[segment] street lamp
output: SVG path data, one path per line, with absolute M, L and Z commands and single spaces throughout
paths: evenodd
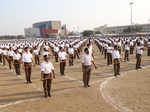
M 135 2 L 130 2 L 130 5 L 129 3 L 131 10 L 131 26 L 133 23 L 133 7 L 132 7 L 134 3 Z

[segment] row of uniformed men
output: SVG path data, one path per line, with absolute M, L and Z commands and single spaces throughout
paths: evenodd
M 99 49 L 102 54 L 104 53 L 104 58 L 107 59 L 107 65 L 111 65 L 112 63 L 112 58 L 113 60 L 112 55 L 114 58 L 114 73 L 116 77 L 118 73 L 119 75 L 120 73 L 120 59 L 123 55 L 122 50 L 124 53 L 124 61 L 129 61 L 129 55 L 133 55 L 134 54 L 134 50 L 136 46 L 136 60 L 137 58 L 136 65 L 136 69 L 141 69 L 141 64 L 142 56 L 144 49 L 145 46 L 147 49 L 147 55 L 150 56 L 150 38 L 142 37 L 144 38 L 139 37 L 141 38 L 134 38 L 136 37 L 132 38 L 128 37 L 129 38 L 123 38 L 115 39 L 117 38 L 112 39 L 114 38 L 110 38 L 106 37 L 108 38 L 103 38 L 101 39 L 97 38 L 96 37 L 95 42 Z M 115 51 L 117 51 L 115 50 L 119 51 L 119 54 L 114 52 Z
M 9 50 L 6 48 L 2 48 L 1 51 L 0 56 L 2 57 L 3 61 L 0 61 L 4 63 L 2 64 L 5 65 L 5 60 L 8 60 L 9 65 L 11 70 L 11 66 L 10 62 L 14 61 L 14 67 L 17 75 L 21 74 L 20 73 L 20 65 L 21 59 L 23 63 L 22 63 L 25 70 L 25 74 L 27 82 L 28 83 L 32 83 L 31 78 L 31 71 L 32 67 L 34 60 L 33 62 L 33 57 L 31 53 L 33 53 L 30 51 L 29 53 L 29 47 L 26 46 L 23 51 L 24 52 L 19 53 L 17 48 L 11 49 L 11 47 L 10 46 Z M 36 62 L 36 58 L 39 58 L 39 53 L 40 51 L 36 48 L 38 47 L 41 49 L 42 44 L 44 45 L 44 50 L 43 54 L 44 58 L 44 62 L 41 65 L 41 77 L 43 81 L 43 86 L 44 88 L 45 98 L 48 94 L 48 96 L 52 96 L 50 94 L 50 90 L 51 86 L 52 78 L 53 77 L 55 77 L 54 72 L 54 68 L 52 64 L 48 61 L 50 52 L 49 53 L 49 48 L 53 48 L 51 49 L 52 51 L 56 48 L 54 47 L 52 47 L 53 42 L 51 41 L 49 41 L 44 43 L 44 42 L 38 46 L 40 44 L 38 42 L 37 46 L 33 51 L 33 52 L 35 56 L 35 62 Z M 84 68 L 84 66 L 83 67 L 83 73 L 84 79 L 83 77 L 84 85 L 85 87 L 89 86 L 89 79 L 90 74 L 89 70 L 90 70 L 89 66 L 91 66 L 91 62 L 93 62 L 93 58 L 92 60 L 91 55 L 88 57 L 85 55 L 84 55 L 82 61 L 83 65 L 84 65 L 84 62 L 86 63 Z M 77 51 L 78 54 L 85 45 L 87 41 L 87 39 L 85 39 L 81 41 L 79 40 L 75 42 L 71 42 L 75 44 L 70 44 L 68 49 L 66 46 L 66 48 L 67 52 L 72 55 L 73 55 L 73 50 Z M 60 51 L 58 54 L 58 55 L 60 62 L 60 71 L 61 75 L 64 75 L 65 66 L 67 58 L 67 54 L 65 51 L 65 47 L 60 47 Z M 74 45 L 78 46 L 77 49 L 73 49 L 72 45 Z M 90 51 L 90 49 L 84 51 L 86 55 L 86 52 Z M 57 46 L 56 42 L 55 45 L 56 46 Z M 88 70 L 86 69 L 88 66 Z M 39 62 L 37 63 L 38 65 L 39 63 Z M 39 42 L 41 42 L 40 40 Z M 14 53 L 13 51 L 14 49 Z M 52 75 L 53 73 L 53 76 Z

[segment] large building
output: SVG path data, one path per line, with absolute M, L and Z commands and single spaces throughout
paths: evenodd
M 37 28 L 41 31 L 40 32 L 41 37 L 46 37 L 44 36 L 50 35 L 48 36 L 54 35 L 58 36 L 60 34 L 61 28 L 61 21 L 45 21 L 43 22 L 34 23 L 33 25 L 33 28 Z
M 131 25 L 121 26 L 115 26 L 109 27 L 106 25 L 102 26 L 101 26 L 94 29 L 94 31 L 99 31 L 104 34 L 113 34 L 111 33 L 118 34 L 123 33 L 125 29 L 129 28 L 130 27 L 131 27 Z M 141 32 L 150 32 L 150 24 L 137 24 L 136 26 L 140 27 L 141 28 Z M 133 28 L 135 25 L 132 26 Z

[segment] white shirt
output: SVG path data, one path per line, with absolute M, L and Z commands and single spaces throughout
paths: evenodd
M 18 49 L 19 53 L 22 53 L 23 49 Z
M 82 64 L 86 65 L 84 66 L 88 66 L 92 65 L 93 57 L 90 55 L 88 55 L 84 53 L 82 57 Z
M 107 49 L 107 53 L 112 53 L 113 48 L 112 47 L 108 47 Z
M 65 52 L 59 52 L 58 55 L 61 61 L 62 60 L 66 60 L 67 56 L 67 53 Z
M 57 53 L 59 52 L 59 47 L 54 47 L 54 52 L 58 52 Z
M 14 52 L 15 51 L 8 51 L 8 56 L 13 56 Z
M 143 53 L 142 47 L 143 48 L 144 47 L 138 46 L 136 48 L 137 54 L 141 54 L 142 56 Z
M 121 47 L 121 42 L 119 42 L 118 41 L 117 46 Z
M 74 49 L 72 48 L 68 48 L 68 53 L 70 54 L 74 54 Z
M 129 51 L 129 49 L 130 49 L 128 45 L 125 45 L 125 50 Z
M 8 55 L 8 51 L 7 50 L 3 50 L 3 55 Z
M 49 49 L 49 46 L 47 46 L 43 47 L 47 50 Z
M 114 50 L 112 54 L 113 54 L 113 59 L 120 59 L 120 54 L 118 50 Z
M 15 52 L 13 55 L 13 60 L 20 60 L 21 59 L 21 55 L 18 53 L 16 54 Z
M 24 52 L 22 56 L 22 61 L 27 63 L 31 63 L 32 61 L 32 55 L 29 51 L 28 53 Z
M 150 42 L 147 42 L 147 47 L 150 47 Z
M 46 74 L 52 73 L 52 70 L 54 70 L 54 67 L 52 63 L 50 62 L 43 61 L 40 66 L 42 73 L 43 71 L 45 75 Z
M 130 43 L 130 46 L 133 46 L 134 44 L 132 40 Z
M 36 55 L 39 55 L 39 50 L 37 49 L 32 52 Z

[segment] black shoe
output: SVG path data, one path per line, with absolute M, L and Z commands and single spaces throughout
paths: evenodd
M 87 86 L 90 87 L 90 85 Z
M 113 75 L 116 77 L 117 77 L 117 74 Z
M 48 93 L 48 97 L 51 97 L 51 95 L 52 94 Z
M 139 69 L 142 69 L 142 67 L 139 67 Z
M 44 95 L 45 98 L 47 98 L 47 95 Z
M 87 88 L 89 86 L 85 85 L 84 84 L 84 88 Z

